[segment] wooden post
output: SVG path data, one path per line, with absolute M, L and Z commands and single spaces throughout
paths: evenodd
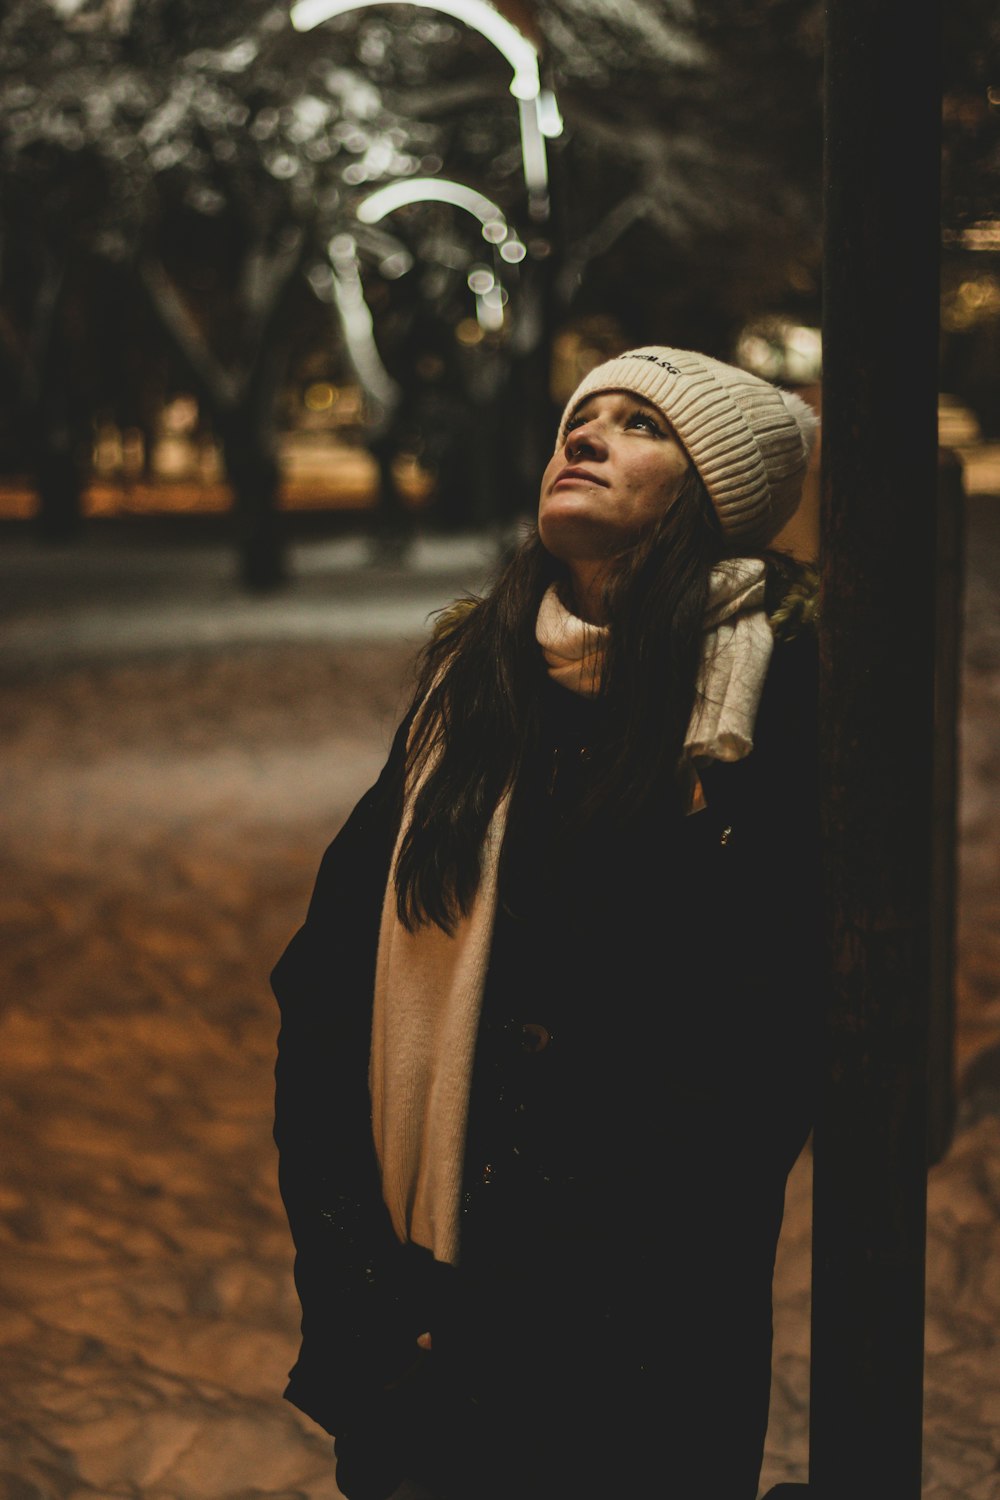
M 932 850 L 939 223 L 939 16 L 934 0 L 915 7 L 901 0 L 828 0 L 826 39 L 824 205 L 825 236 L 821 671 L 824 817 L 830 966 L 829 1047 L 814 1141 L 813 1289 L 809 1493 L 824 1500 L 920 1500 L 927 1147 L 927 1053 L 933 872 Z

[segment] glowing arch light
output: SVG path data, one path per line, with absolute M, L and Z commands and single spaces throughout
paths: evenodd
M 293 25 L 299 31 L 310 30 L 329 19 L 349 11 L 389 3 L 410 3 L 448 15 L 478 31 L 497 48 L 510 64 L 514 74 L 509 90 L 515 98 L 528 100 L 536 97 L 540 91 L 537 53 L 532 43 L 485 0 L 436 0 L 432 5 L 426 0 L 298 0 L 289 14 Z
M 348 355 L 362 385 L 382 411 L 374 424 L 375 432 L 382 431 L 401 398 L 399 387 L 386 370 L 375 343 L 372 314 L 364 296 L 354 239 L 350 235 L 340 234 L 331 239 L 326 250 L 333 275 L 333 293 L 340 317 Z
M 532 42 L 485 0 L 298 0 L 289 13 L 292 24 L 299 31 L 307 31 L 338 15 L 375 5 L 405 3 L 446 15 L 476 30 L 495 46 L 512 68 L 510 92 L 518 102 L 523 168 L 533 218 L 545 218 L 548 214 L 548 176 L 545 138 L 556 138 L 561 134 L 563 126 L 554 94 L 541 88 L 537 52 Z
M 484 195 L 465 185 L 448 179 L 432 178 L 415 178 L 392 183 L 371 193 L 357 207 L 357 218 L 363 223 L 374 224 L 396 209 L 418 202 L 441 202 L 463 209 L 477 218 L 482 225 L 493 224 L 505 226 L 506 221 L 500 208 Z
M 465 210 L 480 222 L 485 237 L 495 245 L 503 241 L 499 253 L 503 259 L 514 264 L 524 256 L 524 245 L 509 230 L 501 209 L 484 195 L 466 185 L 448 179 L 424 178 L 395 182 L 372 192 L 356 208 L 357 217 L 362 223 L 375 224 L 394 210 L 419 202 L 442 202 Z M 468 283 L 476 298 L 477 319 L 481 328 L 491 331 L 502 329 L 504 319 L 503 308 L 507 295 L 487 268 L 481 267 L 470 272 Z

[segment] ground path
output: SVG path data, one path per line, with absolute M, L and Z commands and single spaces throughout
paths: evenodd
M 296 1346 L 297 1311 L 269 1132 L 275 1017 L 265 975 L 300 919 L 322 849 L 379 767 L 404 698 L 409 662 L 433 609 L 483 578 L 491 553 L 475 540 L 423 544 L 407 568 L 366 568 L 362 542 L 314 542 L 294 559 L 298 582 L 282 597 L 251 602 L 233 592 L 227 557 L 210 549 L 91 547 L 73 558 L 43 557 L 17 542 L 0 561 L 0 727 L 6 776 L 0 856 L 0 1107 L 5 1145 L 0 1173 L 0 1366 L 2 1370 L 1 1500 L 336 1500 L 328 1440 L 278 1397 Z M 1000 527 L 988 506 L 974 508 L 967 605 L 961 860 L 960 1045 L 966 1080 L 959 1132 L 930 1182 L 926 1496 L 938 1500 L 1000 1500 L 1000 886 L 997 788 L 1000 783 Z M 777 1275 L 775 1379 L 764 1484 L 806 1477 L 810 1153 L 805 1152 L 791 1178 Z

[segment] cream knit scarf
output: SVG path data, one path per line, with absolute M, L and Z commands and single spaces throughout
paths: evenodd
M 459 1259 L 460 1202 L 469 1089 L 496 907 L 498 865 L 509 803 L 506 793 L 495 810 L 482 852 L 480 883 L 471 909 L 450 937 L 432 923 L 408 933 L 396 915 L 395 869 L 408 814 L 404 812 L 384 898 L 376 967 L 370 1071 L 373 1134 L 382 1177 L 382 1191 L 397 1236 L 431 1249 L 436 1259 L 455 1264 Z M 713 570 L 696 703 L 685 741 L 686 757 L 735 760 L 749 754 L 759 698 L 774 642 L 764 609 L 764 564 L 756 559 L 733 559 Z M 552 678 L 574 691 L 590 696 L 598 692 L 606 628 L 592 626 L 569 613 L 551 586 L 540 607 L 536 633 Z M 411 808 L 418 786 L 408 789 L 405 808 Z

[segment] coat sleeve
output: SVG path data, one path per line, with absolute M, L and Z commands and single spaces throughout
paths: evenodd
M 275 1079 L 274 1136 L 279 1156 L 279 1184 L 295 1248 L 294 1278 L 302 1310 L 300 1353 L 283 1394 L 330 1433 L 336 1432 L 415 1360 L 415 1337 L 432 1325 L 436 1290 L 444 1272 L 422 1248 L 398 1243 L 383 1203 L 371 1129 L 368 1066 L 374 969 L 382 904 L 401 807 L 402 774 L 408 721 L 403 721 L 380 779 L 363 797 L 324 855 L 306 917 L 272 972 L 271 983 L 281 1011 Z

